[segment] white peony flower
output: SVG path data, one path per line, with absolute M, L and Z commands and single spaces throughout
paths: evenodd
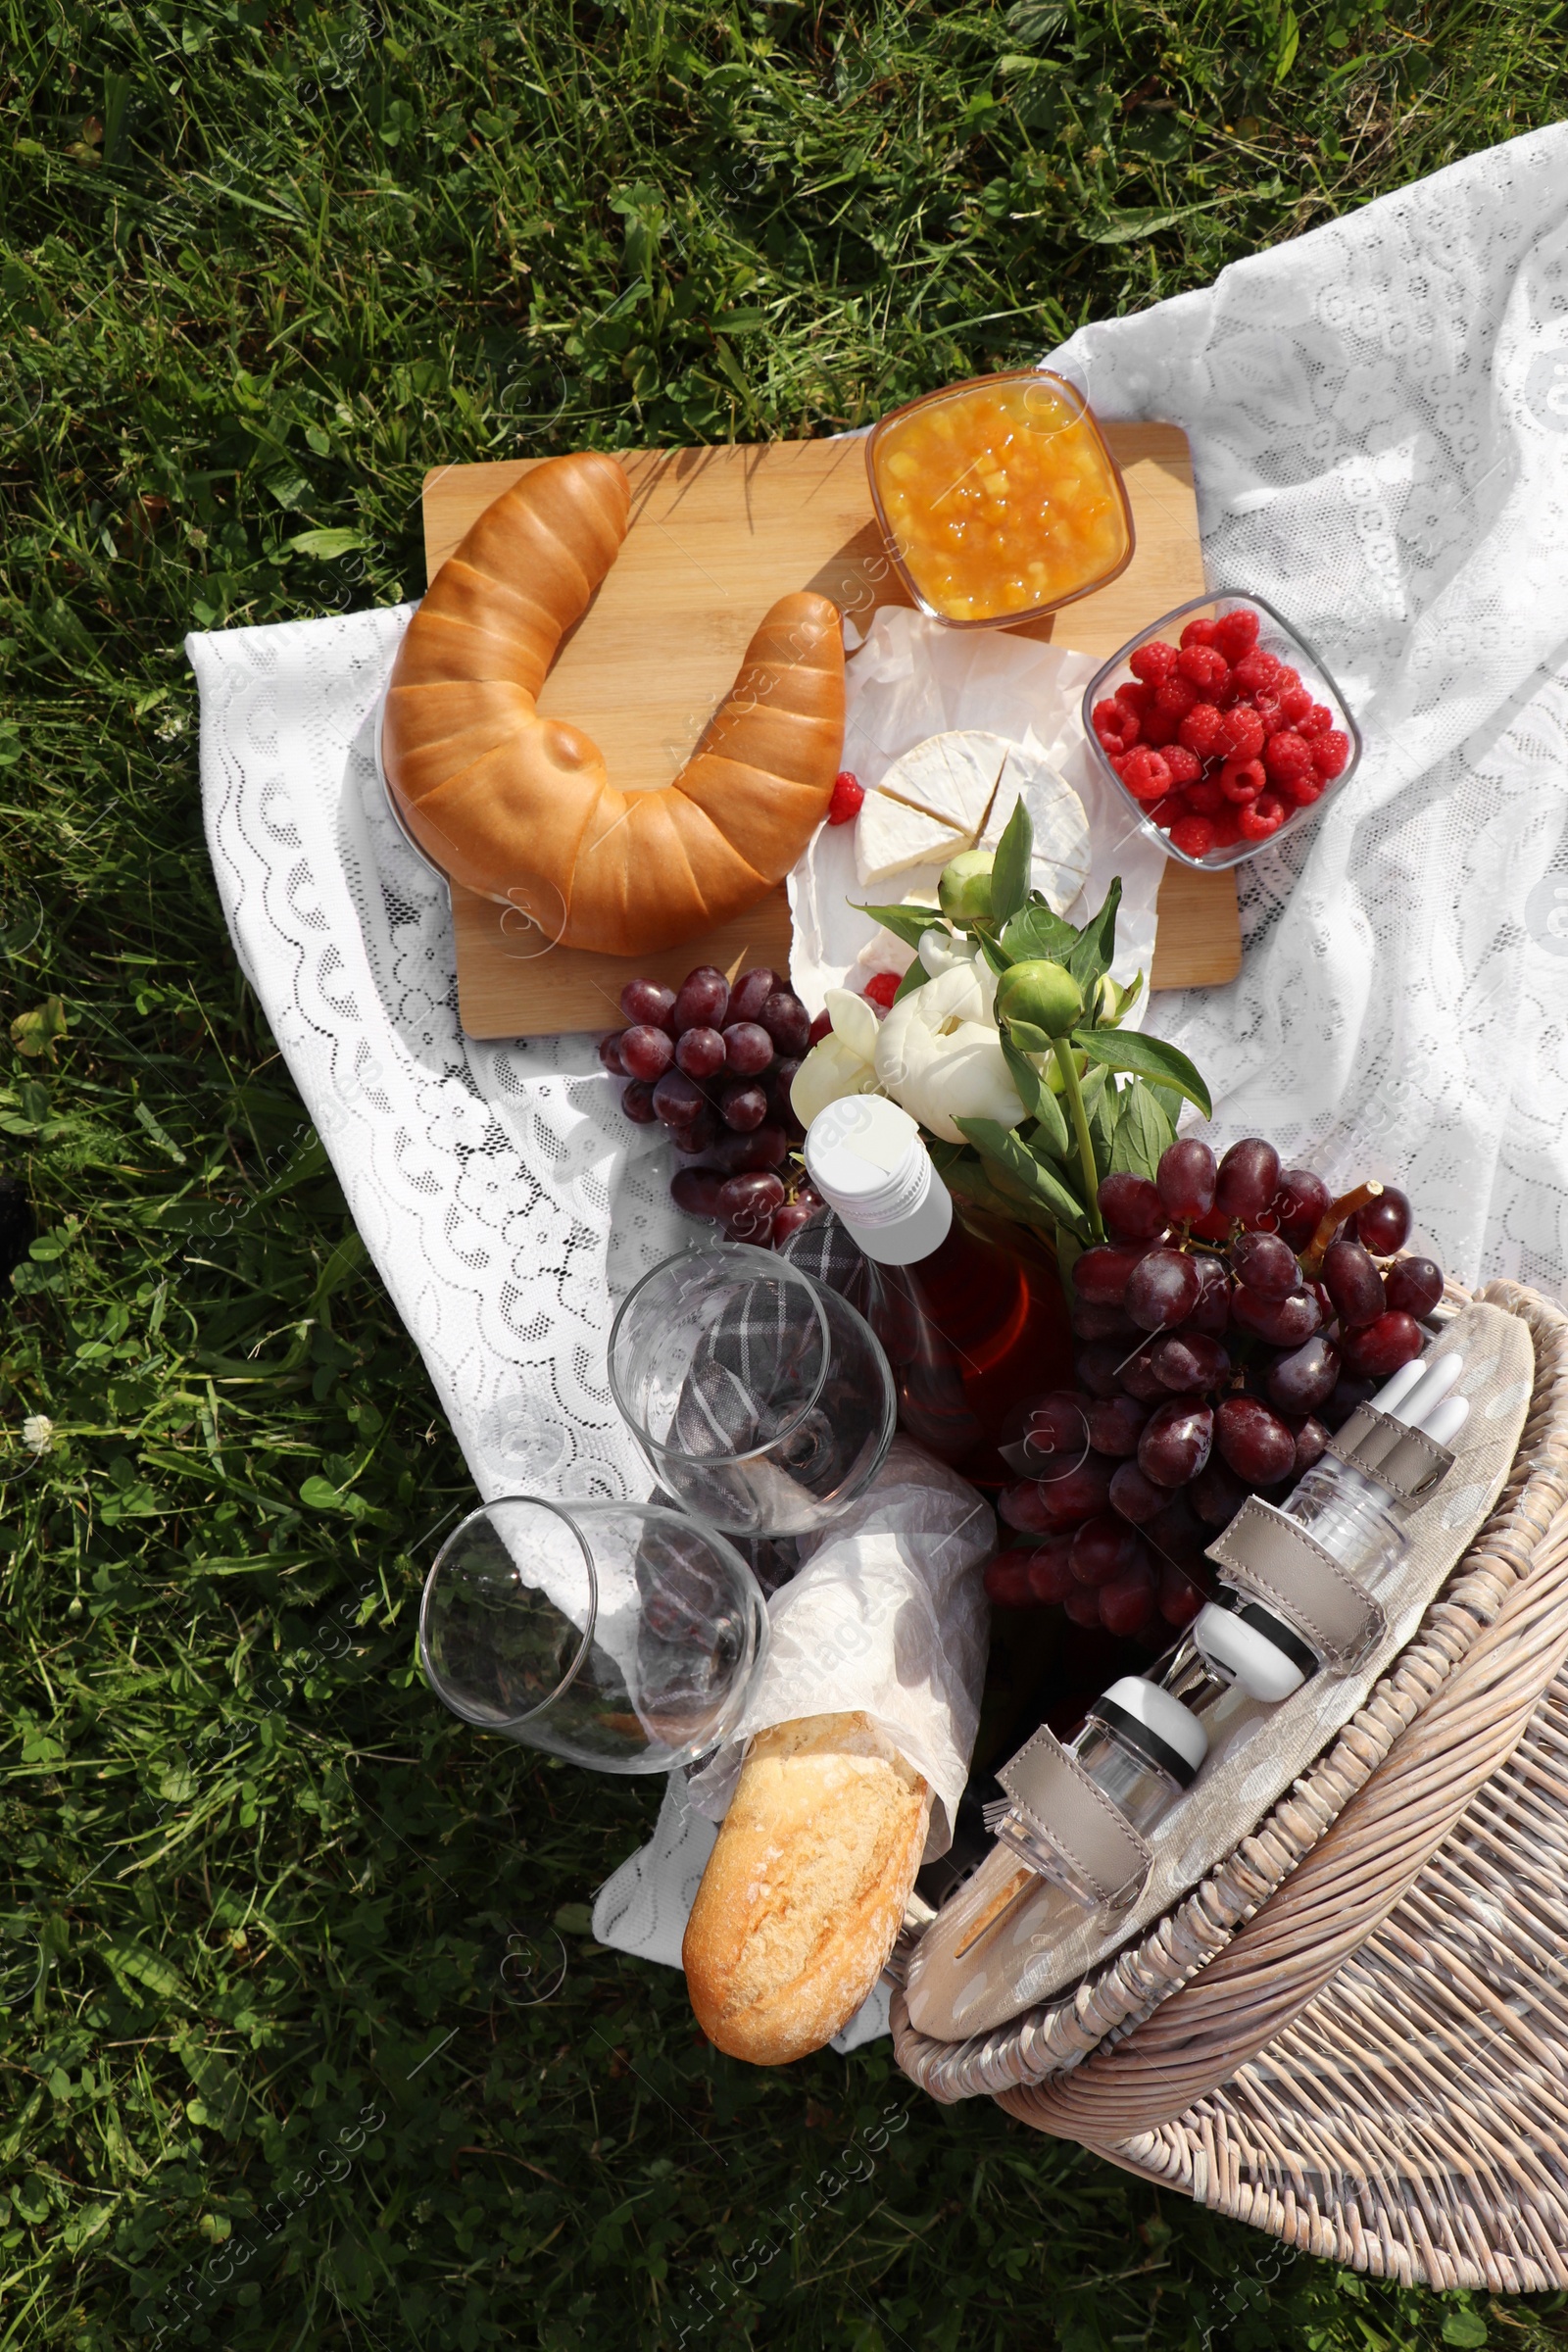
M 808 1052 L 791 1085 L 791 1102 L 797 1115 L 807 1128 L 821 1109 L 844 1097 L 883 1091 L 874 1065 L 880 1026 L 874 1009 L 864 999 L 845 990 L 829 989 L 823 1001 L 832 1025 L 829 1034 Z
M 959 1117 L 984 1117 L 1010 1128 L 1024 1119 L 1025 1111 L 1011 1081 L 993 1015 L 995 976 L 985 961 L 954 958 L 949 967 L 892 1007 L 875 1041 L 875 1075 L 884 1090 L 934 1135 L 956 1144 L 965 1140 L 956 1121 Z M 922 962 L 925 956 L 927 933 L 921 943 Z

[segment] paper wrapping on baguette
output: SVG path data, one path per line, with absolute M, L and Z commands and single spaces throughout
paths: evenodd
M 708 2036 L 726 2054 L 757 2064 L 784 2064 L 824 2046 L 867 1999 L 897 1936 L 925 1840 L 931 1798 L 928 1785 L 862 1712 L 819 1715 L 760 1732 L 753 1741 L 690 1914 L 681 1952 L 694 2011 Z

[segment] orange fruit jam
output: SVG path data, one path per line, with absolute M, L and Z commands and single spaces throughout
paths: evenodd
M 1130 551 L 1131 537 L 1119 475 L 1091 416 L 1047 378 L 1037 375 L 963 386 L 915 407 L 878 431 L 871 455 L 884 520 L 907 576 L 924 605 L 944 618 L 960 621 L 998 620 L 1056 606 L 1116 573 Z

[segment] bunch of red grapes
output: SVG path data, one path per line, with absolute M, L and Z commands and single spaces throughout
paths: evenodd
M 1314 803 L 1348 765 L 1351 745 L 1327 706 L 1316 703 L 1298 671 L 1258 645 L 1259 621 L 1256 612 L 1243 608 L 1216 619 L 1194 618 L 1182 631 L 1179 647 L 1153 639 L 1129 657 L 1134 676 L 1094 707 L 1091 723 L 1111 766 L 1157 825 L 1190 857 L 1271 837 L 1297 808 Z
M 823 1204 L 790 1151 L 804 1136 L 789 1096 L 795 1073 L 817 1033 L 809 1014 L 782 977 L 768 966 L 747 969 L 731 984 L 717 967 L 698 966 L 675 991 L 650 979 L 635 979 L 622 988 L 619 1004 L 629 1026 L 602 1040 L 598 1053 L 607 1069 L 629 1080 L 620 1098 L 627 1116 L 640 1125 L 662 1121 L 685 1161 L 670 1181 L 671 1198 L 684 1212 L 721 1225 L 731 1238 L 758 1246 L 780 1246 Z
M 1076 1390 L 1052 1392 L 1023 1408 L 1010 1437 L 1033 1472 L 1001 1494 L 1001 1518 L 1021 1538 L 992 1560 L 985 1582 L 994 1602 L 1008 1607 L 1060 1602 L 1072 1624 L 1159 1642 L 1197 1615 L 1211 1578 L 1202 1554 L 1251 1491 L 1275 1501 L 1322 1455 L 1330 1434 L 1394 1372 L 1423 1350 L 1420 1321 L 1441 1299 L 1445 1275 L 1430 1258 L 1398 1255 L 1410 1232 L 1410 1201 L 1397 1189 L 1367 1185 L 1337 1202 L 1315 1172 L 1282 1168 L 1275 1148 L 1257 1138 L 1235 1143 L 1218 1162 L 1202 1141 L 1184 1138 L 1165 1150 L 1153 1180 L 1122 1172 L 1105 1177 L 1097 1196 L 1108 1239 L 1080 1254 L 1073 1267 Z

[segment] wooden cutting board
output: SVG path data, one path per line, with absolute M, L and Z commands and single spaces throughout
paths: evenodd
M 865 631 L 880 605 L 909 602 L 886 559 L 870 507 L 862 441 L 818 440 L 621 454 L 632 482 L 632 521 L 619 557 L 584 619 L 565 641 L 539 701 L 542 712 L 571 718 L 598 742 L 617 782 L 627 787 L 662 786 L 685 760 L 734 677 L 757 619 L 779 595 L 808 586 L 833 597 Z M 674 986 L 695 963 L 788 965 L 790 923 L 782 887 L 737 922 L 669 952 L 627 961 L 554 946 L 521 913 L 453 886 L 461 1018 L 466 1034 L 482 1040 L 616 1026 L 620 986 L 641 971 Z M 1128 482 L 1138 540 L 1132 564 L 1104 590 L 1018 632 L 1105 659 L 1140 628 L 1204 589 L 1190 452 L 1177 427 L 1110 424 L 1104 430 Z M 1234 875 L 1198 872 L 1171 861 L 1160 889 L 1152 987 L 1223 984 L 1240 970 L 1241 949 Z M 423 514 L 427 573 L 431 577 L 484 508 L 537 460 L 443 467 L 426 476 Z

